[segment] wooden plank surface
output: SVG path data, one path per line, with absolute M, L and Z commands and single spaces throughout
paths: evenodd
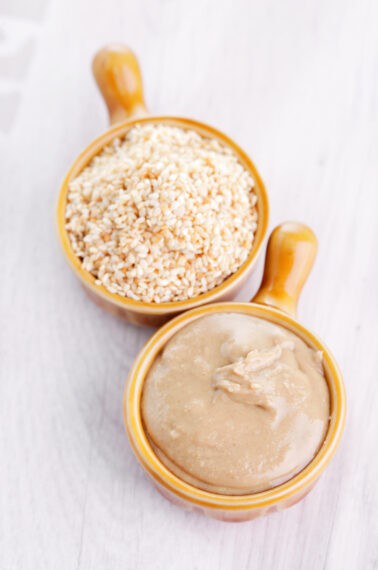
M 373 0 L 196 1 L 76 0 L 3 0 L 0 9 L 0 174 L 1 184 L 0 473 L 0 568 L 4 570 L 232 569 L 297 570 L 378 568 L 378 470 L 377 447 L 378 413 L 377 357 L 378 135 L 378 4 Z M 235 525 L 218 522 L 176 509 L 156 493 L 134 459 L 124 433 L 121 409 L 122 388 L 132 360 L 152 331 L 138 329 L 103 313 L 87 300 L 60 253 L 54 226 L 54 210 L 60 179 L 78 151 L 106 127 L 106 113 L 90 74 L 90 58 L 97 48 L 110 41 L 128 42 L 140 56 L 150 110 L 194 117 L 219 127 L 238 141 L 254 159 L 268 187 L 272 206 L 271 227 L 287 218 L 303 221 L 314 227 L 320 242 L 318 258 L 300 305 L 300 320 L 323 338 L 332 349 L 344 373 L 349 399 L 348 421 L 344 441 L 330 467 L 310 496 L 294 508 L 255 522 Z M 242 297 L 248 300 L 259 279 L 259 270 Z

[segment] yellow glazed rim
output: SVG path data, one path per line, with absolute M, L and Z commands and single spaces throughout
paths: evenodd
M 346 409 L 346 398 L 344 385 L 341 373 L 328 348 L 315 336 L 292 318 L 279 310 L 252 303 L 220 303 L 198 308 L 175 318 L 161 328 L 153 335 L 139 354 L 130 372 L 124 394 L 123 407 L 126 430 L 133 449 L 141 464 L 157 483 L 175 495 L 194 505 L 208 508 L 233 511 L 242 510 L 252 510 L 270 506 L 294 496 L 314 483 L 330 461 L 340 441 L 345 423 Z M 168 340 L 184 326 L 205 315 L 209 315 L 218 312 L 235 312 L 247 314 L 262 318 L 285 327 L 300 337 L 310 346 L 323 352 L 325 372 L 330 394 L 331 407 L 329 428 L 322 446 L 311 462 L 297 475 L 285 483 L 267 491 L 249 495 L 233 496 L 216 494 L 201 490 L 179 479 L 164 466 L 152 450 L 145 432 L 142 420 L 140 406 L 144 380 L 151 365 Z
M 147 314 L 167 314 L 190 309 L 203 304 L 212 302 L 227 294 L 243 281 L 253 267 L 264 240 L 268 226 L 269 210 L 268 198 L 264 184 L 254 164 L 245 152 L 231 139 L 220 131 L 206 124 L 189 119 L 170 116 L 149 116 L 126 121 L 111 128 L 90 143 L 79 155 L 67 173 L 61 185 L 57 207 L 57 227 L 60 243 L 71 267 L 82 282 L 93 292 L 118 306 L 126 308 L 132 311 Z M 215 138 L 232 148 L 245 168 L 251 173 L 255 183 L 255 191 L 257 195 L 258 222 L 253 245 L 247 259 L 239 269 L 218 286 L 203 294 L 188 300 L 158 304 L 138 301 L 112 293 L 103 286 L 95 284 L 95 277 L 83 268 L 80 260 L 74 253 L 65 226 L 65 214 L 67 199 L 68 185 L 89 163 L 101 150 L 115 138 L 124 136 L 131 127 L 142 123 L 164 123 L 193 129 L 205 136 Z

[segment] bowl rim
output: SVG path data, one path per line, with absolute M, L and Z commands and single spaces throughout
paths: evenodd
M 116 305 L 137 313 L 160 315 L 175 313 L 188 310 L 203 304 L 213 302 L 224 296 L 244 281 L 256 262 L 267 232 L 269 217 L 269 202 L 266 188 L 258 171 L 251 159 L 232 139 L 219 130 L 205 123 L 183 117 L 166 115 L 150 116 L 135 118 L 115 125 L 97 137 L 81 151 L 67 172 L 60 186 L 56 214 L 56 222 L 59 241 L 68 262 L 83 284 L 96 294 Z M 255 190 L 258 198 L 257 203 L 258 213 L 257 228 L 251 250 L 245 262 L 240 266 L 238 270 L 225 279 L 221 284 L 206 292 L 193 298 L 184 300 L 157 304 L 134 300 L 108 291 L 103 285 L 96 284 L 94 276 L 82 267 L 82 263 L 73 251 L 65 226 L 65 213 L 68 185 L 71 180 L 80 173 L 105 145 L 110 143 L 112 139 L 125 134 L 129 129 L 138 124 L 151 122 L 178 125 L 184 128 L 190 128 L 206 136 L 212 136 L 233 149 L 243 165 L 252 175 L 255 182 Z
M 343 379 L 339 368 L 327 346 L 307 329 L 290 316 L 277 309 L 253 303 L 223 302 L 200 307 L 179 315 L 160 328 L 147 342 L 137 356 L 131 369 L 126 382 L 123 399 L 123 412 L 126 431 L 133 450 L 140 463 L 157 484 L 163 487 L 169 492 L 193 505 L 218 510 L 253 510 L 270 506 L 287 499 L 312 486 L 328 464 L 334 454 L 342 436 L 346 415 L 346 395 Z M 140 406 L 144 380 L 153 361 L 167 341 L 180 329 L 194 320 L 217 312 L 235 312 L 249 314 L 283 326 L 300 337 L 310 346 L 323 352 L 323 363 L 327 382 L 329 389 L 331 406 L 328 430 L 322 445 L 309 464 L 296 475 L 284 483 L 268 490 L 248 495 L 225 495 L 213 493 L 199 489 L 182 480 L 171 472 L 159 459 L 151 447 L 143 425 Z

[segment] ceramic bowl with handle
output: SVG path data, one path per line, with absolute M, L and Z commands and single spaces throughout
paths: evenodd
M 161 328 L 153 335 L 139 354 L 130 372 L 124 395 L 124 415 L 126 428 L 133 451 L 144 469 L 151 477 L 162 494 L 178 505 L 190 510 L 199 511 L 211 517 L 227 521 L 240 521 L 249 520 L 291 506 L 303 498 L 311 489 L 331 459 L 340 441 L 344 426 L 346 411 L 346 398 L 342 376 L 334 359 L 324 343 L 296 320 L 295 315 L 298 297 L 312 266 L 316 253 L 317 243 L 313 232 L 306 226 L 293 222 L 283 224 L 273 231 L 268 243 L 264 275 L 260 289 L 250 303 L 228 302 L 210 304 L 181 314 Z M 241 313 L 264 319 L 287 329 L 302 339 L 308 346 L 323 353 L 323 364 L 330 397 L 330 416 L 328 429 L 323 444 L 311 461 L 303 470 L 285 483 L 263 492 L 247 495 L 234 496 L 217 494 L 201 490 L 185 482 L 172 473 L 158 458 L 151 447 L 145 430 L 141 413 L 141 399 L 145 379 L 152 364 L 167 342 L 181 329 L 195 320 L 207 315 L 226 312 Z
M 224 134 L 210 126 L 190 119 L 173 116 L 152 116 L 148 114 L 144 100 L 141 76 L 137 59 L 131 50 L 124 46 L 115 45 L 104 48 L 97 53 L 93 62 L 93 69 L 96 80 L 104 98 L 109 111 L 111 128 L 93 141 L 80 153 L 67 173 L 61 186 L 58 202 L 57 217 L 58 232 L 63 251 L 73 271 L 81 281 L 90 297 L 101 306 L 109 311 L 137 324 L 157 326 L 179 313 L 212 302 L 233 299 L 253 269 L 267 230 L 268 220 L 268 200 L 265 188 L 258 171 L 249 157 L 237 144 Z M 255 191 L 257 198 L 258 221 L 254 241 L 248 257 L 239 269 L 219 285 L 205 293 L 193 298 L 176 302 L 158 303 L 149 303 L 138 301 L 112 293 L 103 286 L 95 283 L 95 277 L 83 268 L 81 261 L 74 253 L 65 227 L 65 213 L 69 183 L 79 174 L 104 147 L 117 137 L 124 137 L 128 130 L 137 124 L 158 124 L 161 123 L 193 130 L 204 136 L 216 139 L 228 146 L 235 152 L 239 160 L 255 181 Z

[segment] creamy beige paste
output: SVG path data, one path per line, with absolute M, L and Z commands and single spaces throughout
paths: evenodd
M 174 473 L 182 479 L 201 489 L 224 494 L 246 494 L 268 489 L 289 480 L 309 463 L 323 442 L 329 422 L 329 394 L 322 366 L 322 354 L 311 349 L 298 337 L 284 328 L 254 317 L 237 313 L 219 313 L 200 318 L 180 330 L 167 344 L 154 363 L 146 379 L 142 399 L 142 417 L 151 443 L 160 460 Z

